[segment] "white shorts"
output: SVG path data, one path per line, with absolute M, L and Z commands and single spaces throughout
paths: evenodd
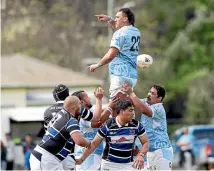
M 172 169 L 173 152 L 173 151 L 172 147 L 169 148 L 159 149 L 153 152 L 148 152 L 147 155 L 147 168 L 150 170 L 166 170 L 171 171 Z
M 138 170 L 139 171 L 139 169 L 134 168 L 133 165 L 134 162 L 126 163 L 116 163 L 107 161 L 103 159 L 102 158 L 101 167 L 101 171 L 113 171 L 111 170 L 116 171 L 116 170 L 119 171 L 132 171 L 130 170 L 136 171 Z M 145 169 L 140 169 L 143 170 Z
M 34 150 L 40 153 L 41 154 L 41 158 L 39 159 L 34 156 L 34 154 L 31 154 L 30 159 L 30 166 L 31 170 L 63 170 L 63 167 L 61 161 L 58 159 L 53 155 L 45 150 L 39 146 L 37 145 Z
M 77 165 L 76 168 L 77 171 L 92 170 L 96 171 L 100 168 L 101 164 L 102 157 L 100 155 L 96 154 L 91 154 L 81 165 Z
M 111 75 L 110 76 L 110 89 L 109 87 L 110 98 L 112 98 L 117 95 L 117 93 L 121 92 L 124 93 L 121 90 L 124 83 L 126 82 L 130 83 L 129 84 L 132 88 L 133 89 L 137 82 L 137 79 L 126 77 Z
M 65 159 L 61 161 L 62 165 L 64 170 L 68 170 L 75 169 L 76 165 L 76 163 L 74 159 L 73 159 L 69 154 Z

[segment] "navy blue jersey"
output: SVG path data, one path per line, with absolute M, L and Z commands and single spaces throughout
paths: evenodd
M 57 103 L 53 105 L 46 109 L 46 111 L 44 113 L 44 129 L 47 130 L 48 126 L 48 125 L 50 121 L 59 111 L 63 109 L 63 107 L 64 101 L 58 101 Z
M 75 132 L 80 132 L 79 124 L 78 123 L 77 119 L 72 116 L 69 112 L 64 109 L 63 109 L 57 113 L 51 120 L 49 123 L 49 125 L 45 134 L 43 137 L 42 141 L 40 141 L 38 145 L 44 149 L 57 157 L 58 159 L 63 160 L 66 156 L 74 151 L 74 148 L 75 144 L 71 137 L 71 134 Z
M 63 109 L 63 107 L 64 101 L 58 101 L 57 103 L 51 106 L 45 111 L 44 116 L 44 127 L 46 131 L 49 127 L 53 126 L 53 125 L 56 121 L 59 116 L 55 115 Z M 59 154 L 56 154 L 56 152 L 58 149 L 56 151 L 50 150 L 56 155 L 56 157 L 60 159 L 61 160 L 63 160 L 67 155 L 71 155 L 73 158 L 72 153 L 74 153 L 74 146 L 75 146 L 74 142 L 69 135 L 69 138 L 66 143 L 62 148 L 61 146 L 58 148 L 61 148 Z M 93 117 L 93 113 L 89 110 L 88 110 L 83 107 L 81 107 L 81 113 L 78 118 L 73 118 L 76 119 L 79 123 L 80 118 L 82 118 L 87 121 L 91 121 Z M 46 135 L 46 133 L 43 138 L 43 143 L 46 138 L 48 138 Z M 51 128 L 50 127 L 49 132 L 53 132 L 53 129 Z M 48 151 L 51 153 L 53 153 L 52 152 Z
M 44 124 L 45 132 L 49 126 L 49 123 L 54 116 L 61 110 L 63 109 L 63 107 L 64 101 L 58 101 L 57 103 L 53 105 L 46 109 L 46 111 L 44 113 Z M 80 118 L 81 118 L 87 121 L 91 121 L 93 117 L 93 113 L 89 110 L 84 108 L 85 107 L 81 107 L 81 113 L 79 117 L 77 119 L 79 122 Z
M 105 139 L 106 143 L 102 158 L 108 161 L 118 163 L 128 163 L 133 161 L 133 151 L 135 143 L 136 138 L 145 134 L 145 131 L 142 124 L 136 120 L 132 120 L 127 124 L 125 126 L 121 126 L 117 120 L 117 118 L 111 118 L 99 129 L 97 135 L 100 137 Z

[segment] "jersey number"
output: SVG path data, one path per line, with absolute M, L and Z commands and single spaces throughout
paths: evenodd
M 52 127 L 62 116 L 60 114 L 56 114 L 50 121 L 48 127 Z
M 131 40 L 132 44 L 131 49 L 130 47 L 130 51 L 138 51 L 139 49 L 138 48 L 140 44 L 140 36 L 135 37 L 137 36 L 132 36 Z

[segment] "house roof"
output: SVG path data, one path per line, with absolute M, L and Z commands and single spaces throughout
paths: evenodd
M 101 85 L 103 82 L 97 79 L 78 72 L 73 71 L 69 69 L 65 68 L 31 57 L 20 54 L 14 54 L 1 57 L 1 87 L 4 88 L 30 87 L 52 87 L 59 83 L 64 84 L 68 86 L 88 86 Z

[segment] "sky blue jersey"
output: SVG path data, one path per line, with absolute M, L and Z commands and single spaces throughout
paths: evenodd
M 79 122 L 80 130 L 84 138 L 86 138 L 88 141 L 92 141 L 96 135 L 98 130 L 98 128 L 91 128 L 91 122 L 89 121 L 84 120 L 81 118 Z M 93 153 L 94 154 L 96 154 L 101 155 L 103 151 L 103 143 L 101 143 L 96 149 Z M 75 152 L 79 153 L 83 153 L 84 149 L 84 147 L 78 147 L 77 151 Z M 89 110 L 92 112 L 94 112 L 94 106 Z
M 118 49 L 119 49 L 119 53 L 117 55 L 109 64 L 109 73 L 117 76 L 122 76 L 137 79 L 138 76 L 137 71 L 137 58 L 139 49 L 140 41 L 140 34 L 139 30 L 135 27 L 131 25 L 127 26 L 125 26 L 116 31 L 113 35 L 111 42 L 110 47 L 114 47 Z
M 166 113 L 162 103 L 152 104 L 154 105 L 149 105 L 146 101 L 146 99 L 141 99 L 142 102 L 150 107 L 152 111 L 152 117 L 149 117 L 143 114 L 142 113 L 141 121 L 144 126 L 144 127 L 149 138 L 150 146 L 149 150 L 150 152 L 154 151 L 158 149 L 167 148 L 171 147 L 171 143 L 168 135 L 167 130 Z

